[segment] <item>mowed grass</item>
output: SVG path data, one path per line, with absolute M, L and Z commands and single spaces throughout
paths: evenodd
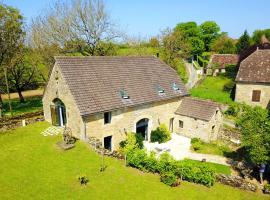
M 24 103 L 20 103 L 19 99 L 12 99 L 11 102 L 13 114 L 14 116 L 31 112 L 41 111 L 42 109 L 42 98 L 41 96 L 37 96 L 35 97 L 31 97 L 25 98 L 25 102 Z M 7 116 L 10 116 L 11 114 L 9 109 L 9 105 L 7 100 L 4 100 L 4 110 L 3 114 Z
M 186 182 L 182 182 L 180 187 L 172 188 L 160 182 L 158 175 L 142 172 L 129 167 L 125 167 L 124 162 L 111 158 L 105 157 L 105 163 L 108 167 L 104 172 L 100 172 L 101 157 L 92 151 L 85 143 L 78 141 L 75 148 L 67 151 L 63 151 L 57 148 L 56 142 L 62 139 L 60 136 L 42 136 L 40 132 L 49 126 L 45 121 L 28 126 L 4 133 L 0 133 L 0 141 L 1 145 L 0 152 L 0 199 L 6 200 L 11 199 L 24 199 L 28 200 L 35 199 L 52 199 L 56 200 L 61 199 L 65 200 L 68 199 L 122 199 L 163 199 L 223 199 L 234 200 L 241 199 L 245 200 L 258 199 L 268 199 L 270 197 L 260 194 L 244 191 L 216 183 L 213 187 L 209 188 L 199 185 Z M 76 178 L 80 175 L 86 175 L 90 180 L 87 186 L 81 186 Z
M 232 82 L 232 79 L 227 78 L 223 76 L 211 77 L 213 76 L 207 76 L 200 85 L 190 90 L 191 96 L 198 97 L 204 99 L 209 99 L 220 103 L 229 104 L 233 102 L 233 101 L 230 96 L 230 92 L 224 91 L 224 85 L 228 83 Z
M 229 166 L 213 163 L 206 162 L 203 164 L 205 164 L 212 168 L 216 173 L 230 175 L 231 173 L 230 167 Z M 196 164 L 200 165 L 201 163 L 201 161 L 186 159 L 189 160 L 190 162 L 194 162 L 192 163 Z

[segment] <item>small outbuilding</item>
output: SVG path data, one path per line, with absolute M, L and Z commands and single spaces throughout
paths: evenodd
M 175 113 L 176 115 L 176 119 L 178 122 L 178 129 L 175 131 L 179 134 L 191 138 L 199 138 L 206 142 L 217 140 L 220 128 L 222 124 L 222 113 L 219 104 L 212 101 L 199 99 L 190 97 L 185 97 L 182 101 Z

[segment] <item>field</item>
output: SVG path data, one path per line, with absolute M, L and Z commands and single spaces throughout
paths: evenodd
M 0 199 L 6 200 L 9 199 L 79 199 L 163 199 L 225 199 L 232 200 L 270 199 L 265 195 L 244 191 L 216 183 L 213 187 L 209 188 L 199 185 L 186 182 L 182 182 L 180 186 L 176 188 L 172 188 L 160 182 L 158 175 L 148 173 L 144 173 L 133 168 L 125 167 L 124 162 L 110 158 L 105 157 L 105 163 L 107 166 L 105 172 L 100 172 L 101 157 L 91 151 L 88 145 L 82 142 L 78 141 L 75 148 L 67 151 L 63 151 L 57 148 L 56 142 L 62 139 L 60 136 L 44 136 L 40 134 L 42 130 L 49 126 L 46 122 L 41 122 L 11 131 L 0 134 L 0 141 L 1 145 L 0 152 Z M 87 186 L 80 186 L 77 177 L 83 174 L 89 178 L 89 182 Z
M 207 76 L 200 85 L 195 88 L 191 89 L 190 92 L 192 96 L 197 97 L 204 99 L 209 99 L 220 103 L 229 104 L 233 102 L 232 98 L 230 96 L 230 92 L 226 91 L 224 91 L 224 85 L 232 82 L 232 79 L 222 76 L 213 77 L 211 76 Z

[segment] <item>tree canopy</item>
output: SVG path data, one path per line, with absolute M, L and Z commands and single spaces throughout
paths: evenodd
M 248 49 L 251 45 L 251 39 L 247 31 L 248 30 L 245 30 L 242 36 L 241 36 L 236 44 L 237 52 L 240 53 Z

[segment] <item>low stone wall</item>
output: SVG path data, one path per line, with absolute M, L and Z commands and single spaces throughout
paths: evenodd
M 241 189 L 250 191 L 255 192 L 257 190 L 257 186 L 254 184 L 249 182 L 243 178 L 239 176 L 232 176 L 221 174 L 220 174 L 216 176 L 216 181 L 221 183 L 227 185 Z
M 26 125 L 29 124 L 31 124 L 40 121 L 44 121 L 43 112 L 44 111 L 37 111 L 39 112 L 34 112 L 25 114 L 12 117 L 6 117 L 0 118 L 0 132 L 6 131 L 12 129 L 14 129 L 18 127 L 22 126 L 22 120 L 25 120 Z

